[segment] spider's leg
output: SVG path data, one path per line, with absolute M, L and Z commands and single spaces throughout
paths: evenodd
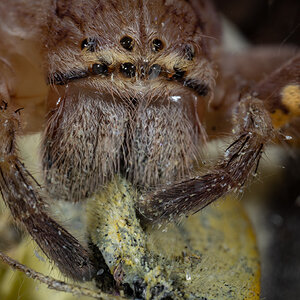
M 90 280 L 94 273 L 94 269 L 91 263 L 87 252 L 71 234 L 49 217 L 46 211 L 46 205 L 36 182 L 19 159 L 15 139 L 19 127 L 18 110 L 16 113 L 4 100 L 0 105 L 0 191 L 7 206 L 9 207 L 14 218 L 24 225 L 27 230 L 46 255 L 55 262 L 63 273 L 76 280 Z
M 273 110 L 285 108 L 290 117 L 298 117 L 300 112 L 299 105 L 300 68 L 299 64 L 300 60 L 299 54 L 281 68 L 270 75 L 270 80 L 262 81 L 253 89 L 253 93 L 246 96 L 239 101 L 238 109 L 235 115 L 236 127 L 234 130 L 235 134 L 238 138 L 228 147 L 222 159 L 206 174 L 202 176 L 197 176 L 166 187 L 144 197 L 140 202 L 140 211 L 146 218 L 153 222 L 164 219 L 171 220 L 179 216 L 197 212 L 214 201 L 230 192 L 240 189 L 245 183 L 252 173 L 256 171 L 262 153 L 266 144 L 276 136 L 274 120 L 271 116 Z M 285 97 L 287 97 L 289 105 L 284 104 Z M 258 95 L 260 99 L 256 98 Z
M 179 216 L 184 215 L 198 211 L 229 192 L 242 187 L 255 168 L 262 153 L 264 146 L 274 135 L 273 129 L 270 118 L 261 101 L 250 96 L 241 101 L 238 115 L 240 122 L 237 131 L 238 137 L 226 151 L 222 160 L 205 175 L 191 178 L 157 191 L 145 197 L 141 205 L 140 209 L 143 215 L 153 221 L 163 219 L 167 219 L 171 220 Z
M 6 255 L 0 251 L 0 260 L 1 260 L 12 268 L 19 271 L 24 273 L 30 278 L 37 280 L 41 283 L 46 284 L 48 288 L 53 290 L 60 291 L 73 294 L 73 295 L 78 297 L 81 296 L 85 296 L 97 299 L 107 300 L 111 300 L 111 295 L 104 293 L 100 291 L 96 291 L 83 287 L 60 281 L 48 276 L 46 276 L 22 264 Z M 114 299 L 119 300 L 124 300 L 125 298 L 118 296 L 114 296 Z

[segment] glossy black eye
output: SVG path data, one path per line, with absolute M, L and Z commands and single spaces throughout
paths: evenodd
M 153 79 L 157 78 L 160 74 L 161 73 L 161 69 L 162 69 L 160 65 L 156 64 L 152 65 L 149 71 L 149 79 Z
M 104 63 L 100 64 L 93 64 L 91 70 L 92 74 L 95 75 L 104 75 L 108 74 L 108 66 Z
M 134 43 L 134 42 L 132 38 L 128 36 L 124 36 L 120 41 L 120 43 L 124 49 L 129 50 L 127 51 L 132 51 Z
M 81 44 L 81 49 L 83 50 L 85 49 L 90 52 L 95 52 L 96 48 L 96 43 L 97 45 L 96 39 L 92 38 L 88 38 L 88 39 L 83 40 Z
M 177 68 L 174 68 L 175 73 L 172 77 L 172 79 L 177 80 L 179 80 L 183 78 L 185 74 L 185 71 L 182 70 Z
M 194 49 L 192 45 L 186 45 L 184 50 L 185 54 L 185 59 L 190 60 L 190 61 L 193 60 L 193 59 L 195 55 Z
M 131 63 L 127 62 L 128 63 L 124 63 L 120 66 L 120 70 L 122 74 L 126 77 L 131 78 L 135 76 L 136 71 L 136 67 Z
M 154 39 L 152 43 L 152 50 L 155 52 L 157 52 L 163 49 L 164 47 L 164 46 L 163 42 L 159 39 Z

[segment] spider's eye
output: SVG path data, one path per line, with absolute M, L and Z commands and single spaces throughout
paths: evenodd
M 107 64 L 103 63 L 101 64 L 93 64 L 91 70 L 92 74 L 95 75 L 106 75 L 108 72 L 108 68 Z
M 132 38 L 128 36 L 124 36 L 120 41 L 120 43 L 124 49 L 129 50 L 127 51 L 132 51 L 134 44 L 134 42 Z
M 191 59 L 192 61 L 195 55 L 194 47 L 191 45 L 186 45 L 184 50 L 185 54 L 185 57 L 186 59 L 191 61 Z
M 179 80 L 183 78 L 185 74 L 185 71 L 182 70 L 177 68 L 174 68 L 175 73 L 172 77 L 172 79 L 177 80 Z
M 127 62 L 128 63 L 124 63 L 120 66 L 120 70 L 123 75 L 128 78 L 131 78 L 135 76 L 136 71 L 136 67 L 131 63 Z
M 153 79 L 157 78 L 160 74 L 161 73 L 161 69 L 162 69 L 160 65 L 156 64 L 152 65 L 149 71 L 149 79 Z
M 154 39 L 152 43 L 152 50 L 155 52 L 157 52 L 163 49 L 164 47 L 164 46 L 163 42 L 159 39 Z
M 95 52 L 96 48 L 96 44 L 97 44 L 96 40 L 92 38 L 88 38 L 88 39 L 83 40 L 81 44 L 81 49 L 83 50 L 85 49 L 90 52 Z

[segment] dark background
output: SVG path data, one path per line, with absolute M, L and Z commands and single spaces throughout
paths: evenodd
M 264 226 L 263 230 L 268 232 L 270 239 L 268 245 L 261 258 L 262 262 L 262 287 L 261 298 L 268 300 L 276 300 L 287 299 L 292 300 L 300 299 L 300 179 L 300 151 L 298 150 L 291 155 L 287 155 L 284 161 L 285 168 L 281 176 L 271 186 L 264 201 L 261 205 L 263 208 L 263 222 Z M 300 45 L 300 0 L 216 0 L 216 5 L 226 17 L 234 23 L 246 38 L 254 45 L 269 44 L 285 45 L 289 44 Z
M 215 0 L 216 5 L 220 11 L 222 11 L 228 19 L 235 23 L 242 33 L 254 44 L 283 44 L 287 43 L 300 45 L 300 0 Z

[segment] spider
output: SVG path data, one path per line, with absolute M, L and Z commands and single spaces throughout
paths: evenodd
M 78 281 L 88 281 L 95 277 L 97 269 L 89 254 L 72 235 L 51 218 L 46 208 L 47 198 L 76 202 L 92 198 L 101 191 L 117 185 L 120 195 L 113 188 L 111 193 L 124 200 L 125 206 L 127 197 L 134 189 L 135 206 L 124 209 L 136 229 L 134 213 L 143 226 L 171 221 L 195 213 L 226 194 L 241 189 L 257 170 L 261 156 L 267 144 L 282 137 L 282 132 L 289 132 L 293 125 L 297 126 L 300 114 L 300 56 L 298 51 L 287 47 L 277 54 L 271 49 L 254 49 L 238 55 L 231 55 L 223 52 L 220 44 L 221 26 L 212 2 L 208 0 L 170 1 L 157 0 L 151 1 L 106 1 L 102 0 L 26 1 L 17 0 L 19 5 L 0 1 L 1 14 L 0 79 L 0 191 L 14 218 L 23 225 L 45 254 L 56 263 L 63 274 Z M 22 132 L 43 130 L 42 157 L 45 184 L 41 187 L 19 158 L 15 138 Z M 18 78 L 19 60 L 15 57 L 16 53 L 42 70 L 48 95 L 44 104 L 34 100 L 18 99 L 18 89 L 23 87 Z M 197 172 L 194 165 L 200 150 L 208 140 L 223 136 L 230 133 L 233 139 L 221 159 L 203 173 Z M 124 273 L 121 263 L 113 275 L 122 283 L 130 271 Z M 156 295 L 169 298 L 167 282 L 162 293 L 160 286 L 156 286 Z M 135 283 L 143 293 L 146 288 L 144 282 Z M 143 241 L 137 246 L 143 249 Z M 104 205 L 115 205 L 104 201 Z

